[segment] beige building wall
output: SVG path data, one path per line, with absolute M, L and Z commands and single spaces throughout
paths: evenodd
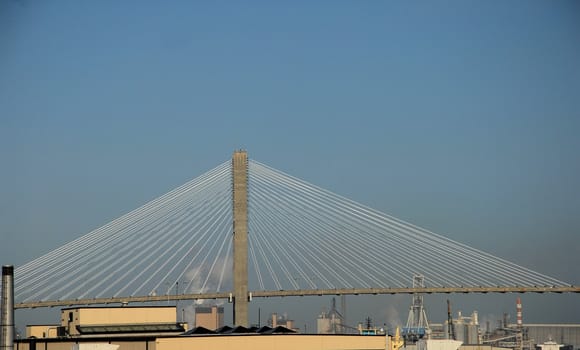
M 81 348 L 91 348 L 91 344 L 106 344 L 119 345 L 118 350 L 155 350 L 155 341 L 148 341 L 144 340 L 140 341 L 111 341 L 105 340 L 101 341 L 97 340 L 92 340 L 78 343 L 85 345 Z M 29 343 L 21 343 L 15 344 L 15 349 L 22 350 L 31 350 L 31 348 L 51 350 L 71 350 L 75 344 L 75 341 L 68 340 L 58 341 L 60 342 L 43 341 L 41 340 L 37 342 L 34 347 L 31 347 Z
M 26 337 L 28 338 L 32 337 L 39 338 L 57 338 L 57 329 L 58 325 L 27 325 L 26 328 Z
M 195 310 L 195 327 L 204 327 L 211 330 L 215 330 L 219 328 L 224 326 L 224 311 L 223 307 L 214 306 L 210 307 L 197 307 Z
M 167 338 L 157 338 L 155 350 L 182 350 L 201 349 L 224 350 L 294 350 L 298 349 L 303 350 L 353 350 L 357 349 L 376 350 L 382 350 L 386 349 L 386 336 L 333 335 L 257 335 L 240 335 L 193 337 Z
M 158 338 L 154 340 L 110 340 L 106 338 L 102 340 L 92 339 L 78 342 L 83 344 L 98 343 L 119 345 L 119 350 L 184 350 L 199 349 L 222 350 L 315 350 L 385 350 L 387 345 L 387 336 L 333 335 L 302 335 L 298 334 L 284 335 L 269 335 L 245 334 L 243 335 L 218 335 L 183 337 Z M 73 339 L 45 340 L 39 339 L 36 343 L 35 349 L 58 350 L 71 350 L 73 345 L 78 341 Z M 19 342 L 14 346 L 19 350 L 31 350 L 29 340 Z
M 117 325 L 144 324 L 176 323 L 176 311 L 175 307 L 97 307 L 93 308 L 77 308 L 63 309 L 61 312 L 61 325 L 65 327 L 70 335 L 79 335 L 76 326 Z
M 29 343 L 21 343 L 15 344 L 15 349 L 22 350 L 29 350 L 34 348 L 38 350 L 38 349 L 55 350 L 71 350 L 74 343 L 72 342 L 60 342 L 56 343 L 40 341 L 36 343 L 35 347 L 31 347 Z
M 459 348 L 459 350 L 512 350 L 511 348 L 497 347 L 489 345 L 461 345 Z
M 118 350 L 156 350 L 155 345 L 155 341 L 150 340 L 152 341 L 141 341 L 137 342 L 123 341 L 112 341 L 111 344 L 118 345 L 120 345 L 119 346 Z

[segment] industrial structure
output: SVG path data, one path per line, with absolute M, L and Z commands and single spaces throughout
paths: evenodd
M 507 347 L 515 349 L 521 348 L 534 350 L 541 345 L 547 343 L 546 347 L 548 348 L 555 343 L 559 344 L 561 350 L 570 349 L 580 349 L 580 324 L 530 324 L 522 323 L 520 328 L 517 323 L 508 323 L 505 315 L 502 321 L 500 319 L 499 326 L 482 334 L 482 343 L 496 346 Z
M 423 303 L 423 297 L 422 293 L 415 293 L 410 308 L 406 325 L 403 329 L 402 335 L 406 342 L 413 343 L 424 337 L 428 336 L 430 332 L 429 325 Z M 413 288 L 420 289 L 424 289 L 425 287 L 424 275 L 413 275 Z
M 580 349 L 580 324 L 538 324 L 524 323 L 523 326 L 529 339 L 533 339 L 535 344 L 542 344 L 549 341 L 553 341 L 564 346 L 569 346 L 575 349 Z
M 14 267 L 11 265 L 4 265 L 2 268 L 2 280 L 1 284 L 2 288 L 1 292 L 0 313 L 0 350 L 13 350 L 14 338 L 15 333 L 14 320 Z
M 559 344 L 552 340 L 549 340 L 545 342 L 537 345 L 540 350 L 561 350 L 564 346 L 563 344 Z
M 477 311 L 473 311 L 470 316 L 463 316 L 461 311 L 457 311 L 457 318 L 452 319 L 452 322 L 446 321 L 444 324 L 444 333 L 447 334 L 449 339 L 459 340 L 464 344 L 481 344 L 481 334 Z M 453 334 L 452 338 L 449 334 Z
M 470 316 L 464 316 L 459 310 L 455 318 L 451 317 L 451 308 L 448 302 L 448 318 L 444 323 L 440 324 L 430 322 L 431 339 L 455 339 L 463 342 L 462 349 L 467 349 L 471 346 L 476 350 L 481 350 L 487 347 L 532 350 L 536 350 L 540 348 L 550 348 L 558 344 L 560 350 L 569 350 L 580 349 L 580 324 L 528 324 L 523 322 L 523 305 L 521 297 L 517 297 L 515 301 L 515 323 L 509 323 L 510 314 L 504 313 L 502 319 L 498 320 L 497 326 L 493 327 L 488 320 L 484 330 L 479 322 L 478 311 L 473 311 Z
M 357 330 L 359 334 L 364 335 L 382 335 L 386 334 L 387 330 L 383 327 L 377 327 L 374 323 L 371 317 L 366 317 L 365 321 L 363 324 L 362 322 L 358 324 Z M 400 336 L 399 328 L 397 328 L 397 335 L 398 339 L 402 339 Z
M 331 303 L 331 306 L 329 311 L 322 310 L 317 319 L 317 334 L 342 334 L 347 333 L 347 327 L 345 323 L 344 318 L 342 313 L 338 311 L 336 304 L 336 300 L 333 296 Z M 345 306 L 343 302 L 343 311 Z
M 516 297 L 516 323 L 509 323 L 510 314 L 504 313 L 502 319 L 498 320 L 497 327 L 491 329 L 489 321 L 484 332 L 479 328 L 480 340 L 480 344 L 491 345 L 495 347 L 499 347 L 515 349 L 534 350 L 541 348 L 552 349 L 557 345 L 557 349 L 566 350 L 580 349 L 580 324 L 528 324 L 524 323 L 523 310 L 523 305 L 521 297 Z M 475 330 L 468 329 L 467 332 L 475 332 Z
M 517 350 L 523 350 L 521 349 L 531 350 L 535 349 L 534 340 L 528 337 L 527 330 L 523 325 L 523 311 L 521 297 L 516 297 L 516 314 L 517 322 L 513 325 L 508 325 L 507 318 L 508 320 L 508 314 L 504 313 L 503 319 L 501 320 L 498 328 L 490 332 L 489 331 L 482 335 L 482 343 L 496 345 L 494 346 L 508 347 Z
M 224 308 L 216 305 L 210 306 L 195 306 L 195 327 L 202 327 L 206 328 L 210 330 L 215 330 L 220 328 L 225 325 L 224 314 Z
M 61 324 L 49 325 L 37 325 L 27 326 L 27 338 L 83 338 L 101 336 L 109 336 L 123 334 L 130 334 L 134 336 L 144 336 L 152 334 L 159 336 L 180 334 L 187 330 L 187 325 L 176 321 L 176 307 L 156 306 L 140 307 L 127 306 L 123 307 L 75 307 L 61 309 Z
M 299 330 L 295 325 L 295 321 L 291 319 L 290 320 L 286 314 L 280 315 L 276 313 L 272 313 L 270 318 L 268 321 L 268 326 L 274 329 L 280 326 L 296 332 L 300 331 Z

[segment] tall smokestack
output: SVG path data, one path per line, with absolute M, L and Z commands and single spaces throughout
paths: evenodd
M 13 286 L 14 269 L 12 265 L 4 265 L 2 268 L 2 284 L 1 309 L 1 314 L 0 321 L 1 325 L 0 342 L 0 350 L 14 350 L 14 293 Z
M 520 297 L 517 297 L 516 304 L 517 325 L 518 328 L 522 328 L 523 325 L 522 320 L 522 305 Z

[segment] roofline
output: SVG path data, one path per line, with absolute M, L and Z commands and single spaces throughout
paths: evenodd
M 169 308 L 176 309 L 176 306 L 162 306 L 158 305 L 144 306 L 132 306 L 126 305 L 128 306 L 86 306 L 70 307 L 60 309 L 62 310 L 67 310 L 88 309 L 131 309 L 146 308 L 150 309 L 155 308 Z
M 537 327 L 579 327 L 580 329 L 580 324 L 555 324 L 557 323 L 551 324 L 540 324 L 524 323 L 523 326 L 526 327 L 534 326 Z
M 32 342 L 41 343 L 63 343 L 68 342 L 72 343 L 79 342 L 101 341 L 105 339 L 113 342 L 118 341 L 135 341 L 133 342 L 144 341 L 153 342 L 157 339 L 193 337 L 211 337 L 264 336 L 281 336 L 304 337 L 308 336 L 323 337 L 370 337 L 385 337 L 385 335 L 371 335 L 349 334 L 314 334 L 310 333 L 306 334 L 302 333 L 275 333 L 271 334 L 251 333 L 210 334 L 182 335 L 175 335 L 164 333 L 166 334 L 154 335 L 147 335 L 143 334 L 139 335 L 134 335 L 122 336 L 117 334 L 113 335 L 108 335 L 96 336 L 92 335 L 88 336 L 79 336 L 63 338 L 22 338 L 15 340 L 15 343 L 28 343 Z

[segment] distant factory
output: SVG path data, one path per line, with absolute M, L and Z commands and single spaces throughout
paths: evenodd
M 194 326 L 177 320 L 177 309 L 173 306 L 75 307 L 62 309 L 60 324 L 27 326 L 25 338 L 16 340 L 14 349 L 23 350 L 48 349 L 53 350 L 87 349 L 98 350 L 157 350 L 207 348 L 215 350 L 226 349 L 348 349 L 427 350 L 495 350 L 511 349 L 540 350 L 577 350 L 580 343 L 580 325 L 517 324 L 508 324 L 506 315 L 497 328 L 481 330 L 476 310 L 468 317 L 457 311 L 457 318 L 450 317 L 452 311 L 448 308 L 448 320 L 440 324 L 428 323 L 425 317 L 422 330 L 417 324 L 409 323 L 399 335 L 399 329 L 389 331 L 373 326 L 369 319 L 357 327 L 349 327 L 344 322 L 344 318 L 333 299 L 329 312 L 320 313 L 317 334 L 300 334 L 294 326 L 294 322 L 285 315 L 271 314 L 265 327 L 231 327 L 224 325 L 223 308 L 219 306 L 199 306 L 195 308 L 196 313 Z M 414 313 L 425 314 L 419 299 L 414 299 L 410 312 L 410 319 L 418 321 Z M 517 299 L 517 314 L 521 316 L 521 302 Z

